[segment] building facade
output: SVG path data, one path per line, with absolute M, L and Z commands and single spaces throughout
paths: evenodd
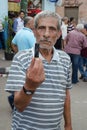
M 8 0 L 0 0 L 0 19 L 2 20 L 6 17 L 8 16 Z
M 63 16 L 74 17 L 76 18 L 77 22 L 86 23 L 87 23 L 87 0 L 62 0 L 62 6 L 56 6 L 56 12 L 58 12 L 63 18 Z
M 62 1 L 62 5 L 60 4 L 61 5 L 57 5 L 53 2 L 50 2 L 50 0 L 40 0 L 42 4 L 42 10 L 49 10 L 58 12 L 60 15 L 62 17 L 66 15 L 70 17 L 71 16 L 75 16 L 75 18 L 76 18 L 78 22 L 87 23 L 87 0 L 59 0 L 57 0 L 61 2 Z M 9 0 L 0 0 L 0 19 L 2 19 L 6 16 L 8 16 L 8 5 L 9 5 L 8 1 L 11 1 Z M 18 2 L 21 0 L 15 0 Z M 12 1 L 14 0 L 11 0 Z M 12 9 L 12 6 L 11 7 Z

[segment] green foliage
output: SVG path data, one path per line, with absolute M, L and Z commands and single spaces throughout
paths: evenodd
M 6 47 L 6 51 L 10 53 L 12 53 L 11 43 L 13 38 L 13 34 L 12 36 L 13 31 L 12 27 L 13 23 L 13 21 L 10 17 L 9 19 L 7 16 L 4 18 L 5 22 L 4 23 L 7 23 L 7 34 Z M 6 25 L 4 24 L 4 29 Z
M 12 52 L 11 43 L 11 42 L 13 38 L 12 36 L 8 36 L 8 38 L 6 42 L 6 51 L 10 53 Z
M 5 16 L 4 20 L 7 21 L 8 21 L 8 16 Z

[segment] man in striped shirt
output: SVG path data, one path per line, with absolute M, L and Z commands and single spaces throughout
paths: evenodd
M 67 31 L 68 33 L 75 29 L 76 25 L 76 21 L 74 17 L 70 17 L 70 19 L 67 27 Z
M 57 14 L 53 12 L 47 11 L 42 11 L 36 15 L 34 20 L 35 24 L 35 34 L 37 42 L 39 45 L 39 57 L 34 57 L 34 48 L 23 51 L 18 52 L 14 57 L 10 70 L 5 90 L 8 91 L 13 91 L 14 93 L 14 106 L 12 122 L 12 129 L 10 130 L 61 130 L 61 124 L 62 116 L 64 115 L 65 124 L 64 125 L 65 130 L 72 130 L 71 120 L 70 101 L 70 95 L 69 90 L 71 87 L 71 63 L 70 58 L 65 52 L 57 50 L 54 47 L 54 43 L 55 45 L 56 41 L 60 35 L 60 29 L 61 23 L 60 16 Z

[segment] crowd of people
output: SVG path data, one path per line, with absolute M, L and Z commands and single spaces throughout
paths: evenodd
M 75 84 L 79 82 L 79 79 L 82 79 L 83 82 L 87 82 L 87 52 L 85 57 L 81 55 L 81 51 L 85 48 L 87 48 L 87 24 L 77 23 L 74 17 L 69 18 L 65 16 L 61 20 L 61 17 L 56 13 L 49 11 L 42 11 L 33 17 L 28 16 L 24 17 L 24 13 L 25 12 L 21 11 L 18 16 L 18 17 L 14 19 L 13 28 L 14 35 L 12 41 L 11 45 L 12 49 L 15 53 L 10 69 L 7 81 L 5 90 L 11 93 L 11 96 L 8 97 L 11 106 L 13 110 L 12 125 L 12 130 L 23 130 L 23 129 L 27 130 L 31 129 L 38 130 L 61 130 L 61 120 L 63 115 L 65 123 L 64 126 L 65 130 L 72 130 L 71 114 L 70 95 L 70 89 L 72 88 L 72 84 Z M 35 49 L 35 45 L 37 42 L 39 45 L 39 57 L 34 57 Z M 78 78 L 78 70 L 82 76 Z
M 82 79 L 83 82 L 87 82 L 87 24 L 77 23 L 74 17 L 71 17 L 69 20 L 68 17 L 64 17 L 62 18 L 61 31 L 61 39 L 59 42 L 59 38 L 54 46 L 58 49 L 62 49 L 64 51 L 70 56 L 72 64 L 72 83 L 75 84 L 79 82 L 79 79 Z M 84 50 L 85 47 L 84 55 L 81 55 L 81 51 Z M 81 75 L 79 78 L 78 75 L 78 71 L 79 71 Z M 59 48 L 59 44 L 61 44 L 61 45 Z

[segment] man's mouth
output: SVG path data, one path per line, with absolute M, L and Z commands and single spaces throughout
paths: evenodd
M 50 45 L 51 41 L 47 40 L 40 40 L 40 42 L 46 44 L 44 43 L 49 43 Z

